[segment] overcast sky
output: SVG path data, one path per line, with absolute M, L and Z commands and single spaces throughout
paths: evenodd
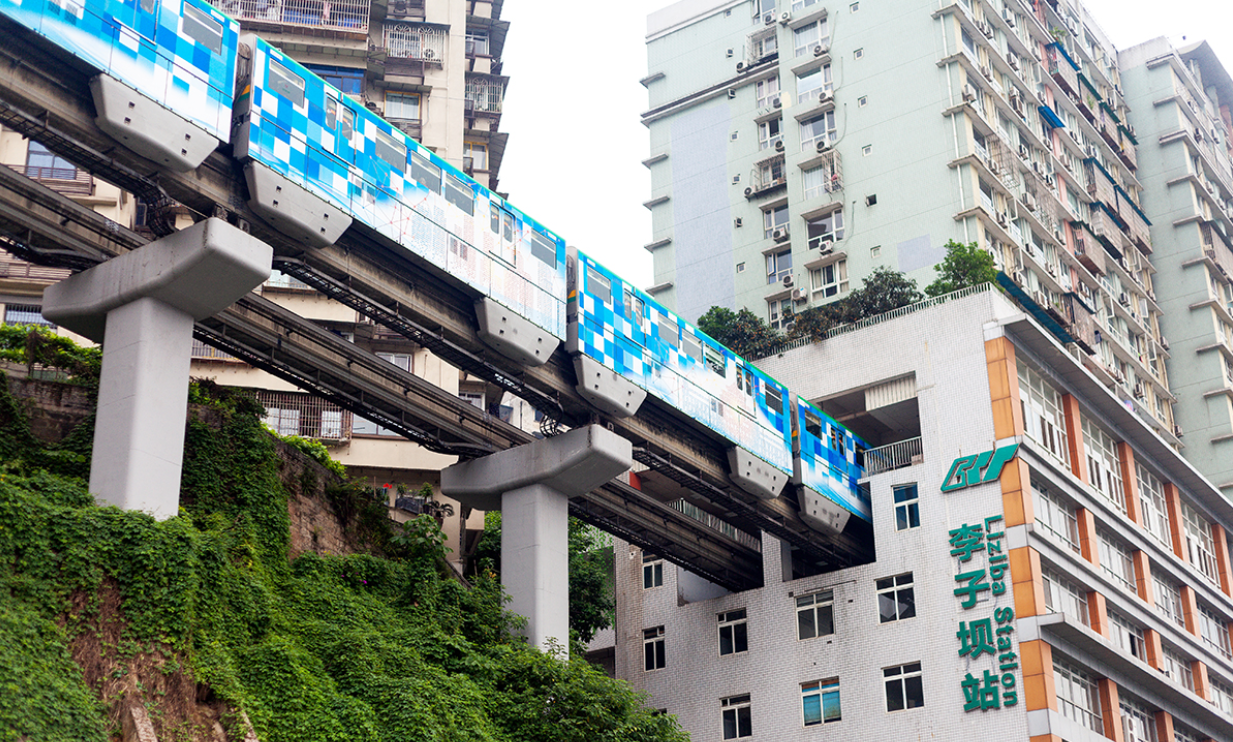
M 647 74 L 645 44 L 646 14 L 673 3 L 662 0 L 626 0 L 616 3 L 580 2 L 564 4 L 532 0 L 506 0 L 502 16 L 512 24 L 504 53 L 504 73 L 511 77 L 501 128 L 511 134 L 499 185 L 517 206 L 644 289 L 652 283 L 651 258 L 642 246 L 651 241 L 650 212 L 640 204 L 650 198 L 650 177 L 640 161 L 648 157 L 649 139 L 639 116 L 647 107 L 647 91 L 637 81 Z M 1233 72 L 1233 4 L 1227 0 L 1088 0 L 1085 4 L 1118 49 L 1164 34 L 1177 46 L 1207 38 L 1224 64 Z

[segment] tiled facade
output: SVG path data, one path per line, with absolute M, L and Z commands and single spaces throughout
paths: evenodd
M 773 537 L 763 536 L 764 587 L 725 595 L 672 565 L 664 565 L 662 586 L 643 582 L 644 555 L 618 543 L 616 673 L 650 694 L 650 704 L 675 714 L 696 741 L 742 738 L 743 726 L 725 726 L 725 700 L 748 698 L 749 739 L 853 739 L 1144 740 L 1225 740 L 1233 737 L 1233 655 L 1229 652 L 1233 606 L 1227 527 L 1233 526 L 1233 506 L 1045 329 L 994 289 L 943 302 L 761 362 L 765 370 L 821 404 L 902 376 L 914 378 L 923 454 L 916 464 L 871 476 L 876 562 L 792 580 L 788 554 Z M 1018 452 L 994 481 L 941 491 L 954 459 L 1018 443 Z M 830 591 L 834 633 L 814 636 L 826 622 L 813 613 L 811 629 L 798 625 L 799 598 Z M 721 655 L 719 619 L 744 610 L 748 651 Z M 920 525 L 896 517 L 895 489 L 915 484 Z M 647 671 L 643 631 L 662 627 L 663 667 Z M 963 527 L 978 525 L 999 536 L 964 543 Z M 820 718 L 807 695 L 836 687 L 839 694 L 825 697 Z M 904 588 L 909 573 L 912 601 L 879 599 Z

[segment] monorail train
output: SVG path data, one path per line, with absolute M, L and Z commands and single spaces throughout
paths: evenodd
M 354 224 L 423 260 L 473 290 L 481 339 L 521 365 L 544 364 L 562 341 L 574 360 L 578 391 L 599 410 L 618 417 L 635 414 L 648 396 L 727 441 L 730 476 L 739 487 L 764 500 L 778 497 L 790 481 L 795 485 L 802 519 L 817 531 L 842 532 L 851 515 L 871 521 L 870 501 L 859 486 L 866 443 L 817 408 L 586 255 L 566 246 L 564 240 L 257 36 L 240 32 L 238 23 L 202 0 L 0 0 L 0 14 L 40 35 L 99 71 L 90 81 L 100 128 L 135 152 L 170 170 L 193 170 L 222 143 L 231 142 L 233 156 L 243 165 L 251 209 L 288 237 L 310 247 L 329 246 Z

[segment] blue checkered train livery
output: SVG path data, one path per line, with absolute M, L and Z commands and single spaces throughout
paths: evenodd
M 786 388 L 589 257 L 579 252 L 570 274 L 568 351 L 587 355 L 683 413 L 727 438 L 790 476 L 792 472 L 791 441 L 791 416 Z
M 94 67 L 201 127 L 224 143 L 229 139 L 239 24 L 201 0 L 0 0 L 0 12 L 35 32 Z
M 250 78 L 237 97 L 236 156 L 267 167 L 492 299 L 503 304 L 559 339 L 565 336 L 565 241 L 380 118 L 256 36 L 245 35 L 241 43 L 253 50 Z
M 802 484 L 827 498 L 867 522 L 872 522 L 870 500 L 857 483 L 864 475 L 864 454 L 869 445 L 803 398 L 797 397 L 797 424 Z

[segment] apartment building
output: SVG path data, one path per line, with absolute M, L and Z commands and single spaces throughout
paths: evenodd
M 1082 348 L 1085 365 L 1163 436 L 1177 445 L 1164 339 L 1154 279 L 1153 231 L 1136 151 L 1137 140 L 1115 50 L 1080 4 L 1066 0 L 908 0 L 893 3 L 809 0 L 686 0 L 649 16 L 647 37 L 649 110 L 642 117 L 649 131 L 653 229 L 654 295 L 692 320 L 714 305 L 750 308 L 779 330 L 791 328 L 797 312 L 842 298 L 878 266 L 903 271 L 923 286 L 931 281 L 949 240 L 977 244 L 992 254 L 1010 293 L 1061 338 Z
M 491 189 L 496 190 L 508 135 L 499 129 L 506 84 L 501 59 L 509 23 L 501 19 L 502 0 L 226 0 L 213 3 L 240 21 L 242 30 L 255 32 Z M 388 491 L 392 517 L 405 520 L 424 505 L 413 495 L 424 482 L 437 484 L 440 469 L 456 460 L 423 449 L 370 422 L 312 396 L 201 343 L 195 342 L 192 376 L 252 389 L 267 410 L 266 421 L 276 432 L 320 439 L 355 477 Z M 483 408 L 517 423 L 534 424 L 534 412 L 524 406 L 502 406 L 499 394 L 389 330 L 328 299 L 293 278 L 277 273 L 258 290 L 262 295 L 322 325 Z M 123 224 L 143 229 L 148 206 L 16 133 L 0 130 L 0 161 Z M 39 312 L 43 287 L 68 275 L 67 271 L 32 266 L 0 251 L 0 303 L 5 321 L 47 324 Z M 454 514 L 443 523 L 455 561 L 460 560 L 467 547 L 466 534 L 483 528 L 482 513 L 470 514 L 454 502 Z M 176 206 L 178 226 L 191 225 L 193 215 Z
M 762 360 L 762 367 L 870 441 L 919 435 L 915 456 L 896 456 L 894 442 L 866 454 L 876 556 L 870 564 L 819 574 L 795 561 L 791 550 L 763 533 L 764 585 L 738 594 L 727 592 L 628 544 L 617 544 L 615 673 L 650 695 L 649 703 L 677 716 L 695 740 L 890 739 L 1177 742 L 1233 739 L 1233 570 L 1229 560 L 1233 505 L 1087 365 L 1083 353 L 993 286 L 984 286 L 918 304 L 888 319 Z
M 1140 166 L 1136 175 L 1144 187 L 1144 201 L 1151 219 L 1155 292 L 1163 314 L 1160 326 L 1173 343 L 1167 365 L 1172 389 L 1178 399 L 1174 409 L 1175 421 L 1184 432 L 1185 453 L 1228 497 L 1233 497 L 1233 259 L 1233 130 L 1229 104 L 1233 103 L 1233 81 L 1205 41 L 1176 50 L 1162 37 L 1120 52 L 1119 63 L 1133 122 L 1140 132 Z

